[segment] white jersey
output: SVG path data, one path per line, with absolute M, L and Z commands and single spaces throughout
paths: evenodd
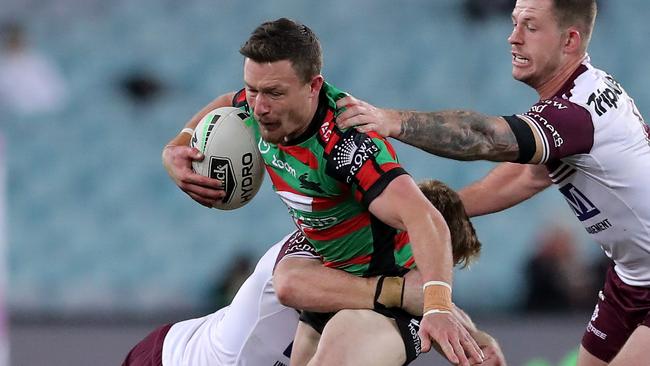
M 538 158 L 547 166 L 551 178 L 589 234 L 600 244 L 605 252 L 615 263 L 615 269 L 620 278 L 628 285 L 650 287 L 650 130 L 628 94 L 610 75 L 592 66 L 587 56 L 582 64 L 558 93 L 550 99 L 539 101 L 526 114 L 516 116 L 527 123 L 541 147 L 537 149 Z
M 164 340 L 162 354 L 162 366 L 285 366 L 289 364 L 290 348 L 294 337 L 300 314 L 294 309 L 281 305 L 277 299 L 272 283 L 272 274 L 276 262 L 284 258 L 297 256 L 314 259 L 320 259 L 310 247 L 303 245 L 307 242 L 299 232 L 293 232 L 269 249 L 259 261 L 254 271 L 239 290 L 230 305 L 205 317 L 179 322 L 171 327 Z

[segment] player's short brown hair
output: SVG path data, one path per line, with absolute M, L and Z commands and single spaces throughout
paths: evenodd
M 263 23 L 254 30 L 249 38 L 241 48 L 239 52 L 244 56 L 258 63 L 289 60 L 300 79 L 307 84 L 314 76 L 319 75 L 322 65 L 322 54 L 320 42 L 315 33 L 307 26 L 286 18 L 281 18 L 276 20 Z
M 450 230 L 454 265 L 461 265 L 462 268 L 466 267 L 478 257 L 481 249 L 481 244 L 478 239 L 474 228 L 457 193 L 445 184 L 436 180 L 427 180 L 417 184 L 426 197 L 443 216 Z
M 554 11 L 558 24 L 562 28 L 567 28 L 571 26 L 577 27 L 582 37 L 584 50 L 586 49 L 589 43 L 592 34 L 597 13 L 597 7 L 596 0 L 553 0 Z

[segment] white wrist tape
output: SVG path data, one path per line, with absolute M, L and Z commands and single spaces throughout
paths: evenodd
M 195 134 L 194 133 L 194 130 L 191 128 L 184 128 L 179 132 L 182 133 L 187 133 L 191 135 Z
M 429 286 L 443 286 L 447 288 L 451 291 L 452 291 L 451 285 L 443 281 L 429 281 L 423 284 L 423 290 L 427 288 Z
M 423 317 L 430 314 L 451 314 L 451 312 L 447 310 L 432 309 L 427 311 L 423 314 Z

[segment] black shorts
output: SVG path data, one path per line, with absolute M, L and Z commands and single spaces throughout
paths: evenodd
M 405 346 L 406 358 L 404 365 L 407 365 L 418 357 L 421 352 L 421 340 L 418 333 L 422 317 L 412 315 L 399 308 L 384 308 L 382 309 L 374 309 L 374 311 L 387 317 L 394 319 L 396 323 Z M 300 320 L 309 325 L 321 335 L 324 328 L 327 323 L 336 313 L 323 313 L 307 312 L 303 311 L 300 316 Z

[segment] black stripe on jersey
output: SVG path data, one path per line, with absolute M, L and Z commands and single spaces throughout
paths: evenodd
M 559 184 L 574 173 L 576 172 L 576 169 L 569 165 L 570 164 L 562 163 L 562 165 L 557 169 L 550 174 L 549 175 L 553 183 L 558 184 Z
M 398 177 L 404 174 L 408 174 L 403 168 L 399 167 L 382 174 L 380 178 L 365 192 L 362 191 L 360 185 L 358 188 L 363 194 L 362 204 L 367 208 L 373 200 L 381 194 L 391 181 Z
M 232 102 L 232 106 L 235 107 L 240 108 L 244 107 L 247 112 L 250 113 L 249 105 L 248 104 L 245 97 L 245 89 L 240 89 L 233 97 Z
M 567 173 L 562 176 L 559 176 L 557 180 L 558 181 L 552 181 L 556 184 L 560 184 L 566 179 L 575 173 L 577 170 L 573 168 L 572 168 L 566 172 Z
M 396 275 L 395 271 L 398 268 L 395 261 L 394 250 L 394 239 L 397 233 L 397 230 L 387 225 L 373 215 L 370 215 L 371 223 L 371 229 L 373 240 L 373 248 L 372 257 L 367 270 L 364 275 L 368 277 L 375 276 L 382 274 L 387 275 Z
M 516 138 L 518 144 L 519 156 L 514 162 L 519 163 L 528 163 L 534 155 L 536 150 L 535 138 L 528 124 L 515 115 L 510 116 L 503 116 L 510 127 Z
M 557 179 L 560 176 L 568 169 L 571 167 L 567 164 L 562 164 L 559 168 L 549 174 L 550 178 L 553 180 Z

